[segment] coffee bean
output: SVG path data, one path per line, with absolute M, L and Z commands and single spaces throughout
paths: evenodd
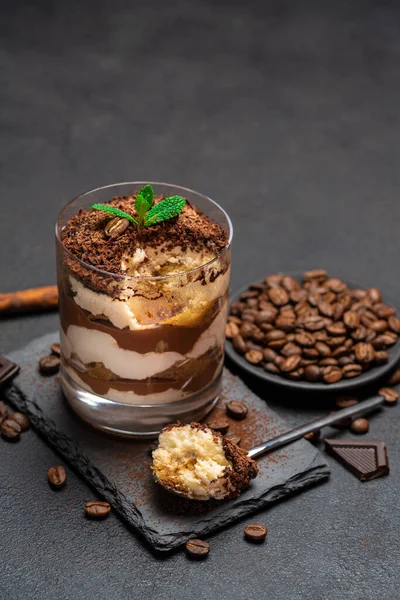
M 282 306 L 288 303 L 289 302 L 289 298 L 288 294 L 285 289 L 284 289 L 280 287 L 274 287 L 270 289 L 269 294 L 270 299 L 272 303 L 276 306 Z
M 19 412 L 14 412 L 12 413 L 7 417 L 16 423 L 20 426 L 21 432 L 24 432 L 29 429 L 30 425 L 30 420 L 23 414 Z
M 321 436 L 321 430 L 319 429 L 316 430 L 311 432 L 304 435 L 305 436 L 303 437 L 309 441 L 314 442 L 319 440 Z
M 334 337 L 328 337 L 326 340 L 326 344 L 332 349 L 333 349 L 340 346 L 344 344 L 346 340 L 345 336 L 338 336 Z
M 248 345 L 244 340 L 240 334 L 233 338 L 233 345 L 234 347 L 239 353 L 244 354 L 248 351 Z
M 0 425 L 2 421 L 7 418 L 8 414 L 8 410 L 5 404 L 1 401 L 0 402 Z
M 295 327 L 295 318 L 288 317 L 281 315 L 283 316 L 280 316 L 276 319 L 275 324 L 278 329 L 282 330 L 287 333 L 289 333 L 293 331 Z
M 60 358 L 54 355 L 51 355 L 42 357 L 39 361 L 39 369 L 42 375 L 52 375 L 58 372 L 60 364 Z
M 356 300 L 360 300 L 366 297 L 367 293 L 367 291 L 360 289 L 354 289 L 350 291 L 351 296 Z
M 96 519 L 101 519 L 106 517 L 110 514 L 111 510 L 111 506 L 108 502 L 98 501 L 90 501 L 85 503 L 85 512 L 88 517 Z
M 319 330 L 324 328 L 325 324 L 323 318 L 319 315 L 310 315 L 305 317 L 304 325 L 305 329 L 311 332 Z
M 343 345 L 344 346 L 340 346 L 334 349 L 332 353 L 332 356 L 336 358 L 339 358 L 348 354 L 348 349 L 347 347 Z
M 227 414 L 231 417 L 237 420 L 243 420 L 247 415 L 248 411 L 248 407 L 243 403 L 235 400 L 230 400 L 225 406 Z
M 20 438 L 21 429 L 20 425 L 9 418 L 5 418 L 2 422 L 0 427 L 2 436 L 6 439 L 11 441 L 15 441 Z
M 247 339 L 250 337 L 254 330 L 254 324 L 246 321 L 245 320 L 240 327 L 239 331 L 239 335 L 241 335 L 243 339 Z
M 273 330 L 274 328 L 275 327 L 271 324 L 266 322 L 259 324 L 260 329 L 265 333 L 266 333 Z
M 266 362 L 273 362 L 275 359 L 277 355 L 277 354 L 273 349 L 269 348 L 265 348 L 263 351 L 263 355 L 265 363 Z
M 246 304 L 251 308 L 258 308 L 258 306 L 259 302 L 257 298 L 249 298 L 246 300 Z
M 303 379 L 304 374 L 304 370 L 301 366 L 297 369 L 283 374 L 289 379 L 296 381 Z
M 350 428 L 353 433 L 360 434 L 364 434 L 368 432 L 369 430 L 369 421 L 365 418 L 358 418 L 354 420 L 353 420 L 351 424 Z
M 375 357 L 374 361 L 376 365 L 382 365 L 387 363 L 389 359 L 389 356 L 387 352 L 383 350 L 378 350 L 376 351 L 375 352 Z
M 282 338 L 284 339 L 278 339 L 272 340 L 268 342 L 268 346 L 273 349 L 277 351 L 279 351 L 287 342 L 286 338 Z
M 300 355 L 296 354 L 294 355 L 288 356 L 283 362 L 281 366 L 281 371 L 285 373 L 288 373 L 292 371 L 295 371 L 299 366 L 301 359 Z
M 300 317 L 308 313 L 311 309 L 310 305 L 307 302 L 303 301 L 299 303 L 294 307 L 295 313 L 296 313 L 298 317 Z
M 242 311 L 241 316 L 242 320 L 252 324 L 254 323 L 257 316 L 257 311 L 254 309 L 250 308 L 246 308 L 246 309 Z
M 268 363 L 264 363 L 263 366 L 264 370 L 270 373 L 277 374 L 278 374 L 280 373 L 280 369 L 272 362 L 266 362 Z
M 265 341 L 267 344 L 272 341 L 281 340 L 285 340 L 285 344 L 286 342 L 286 335 L 284 331 L 276 329 L 274 329 L 266 334 L 265 337 Z
M 332 365 L 333 366 L 327 366 L 322 369 L 322 376 L 324 381 L 329 384 L 335 383 L 341 380 L 342 378 L 342 373 L 340 368 L 336 366 Z
M 250 336 L 252 340 L 259 344 L 263 343 L 265 338 L 265 333 L 255 326 Z
M 347 288 L 346 284 L 339 279 L 335 278 L 332 278 L 327 280 L 326 284 L 330 290 L 334 292 L 335 293 L 339 293 L 343 292 L 347 290 Z
M 336 407 L 339 409 L 344 409 L 354 405 L 358 403 L 358 399 L 352 396 L 341 396 L 336 398 Z
M 390 334 L 393 333 L 388 331 L 374 338 L 371 343 L 376 350 L 386 349 L 386 348 L 394 343 L 393 339 Z
M 361 324 L 368 328 L 369 329 L 371 329 L 376 320 L 376 316 L 369 312 L 365 312 L 361 314 L 360 319 Z
M 374 360 L 375 352 L 374 347 L 369 343 L 361 342 L 356 344 L 354 348 L 355 355 L 358 362 L 363 364 L 370 363 Z
M 372 309 L 376 315 L 379 319 L 388 319 L 396 314 L 396 310 L 392 307 L 386 304 L 382 303 L 378 303 L 373 305 Z
M 319 330 L 321 331 L 314 332 L 314 334 L 313 335 L 316 341 L 321 341 L 326 342 L 327 338 L 328 340 L 328 335 L 325 330 Z
M 320 368 L 316 365 L 309 365 L 305 367 L 304 372 L 304 377 L 307 381 L 311 382 L 315 382 L 320 380 L 321 378 L 321 372 Z
M 245 354 L 245 359 L 250 363 L 254 365 L 256 365 L 262 362 L 263 360 L 263 352 L 259 350 L 251 349 L 252 350 L 248 350 Z
M 304 347 L 302 353 L 304 358 L 305 357 L 307 359 L 314 360 L 318 359 L 319 355 L 318 350 L 315 348 L 310 348 Z
M 351 363 L 342 367 L 342 371 L 343 377 L 348 378 L 352 378 L 361 375 L 362 371 L 363 370 L 361 365 L 355 363 Z
M 332 306 L 332 315 L 329 316 L 334 316 L 334 313 L 335 309 L 334 304 L 336 300 L 336 294 L 330 291 L 326 291 L 328 292 L 323 293 L 322 297 L 324 302 L 326 302 Z
M 400 396 L 398 392 L 392 388 L 386 387 L 385 388 L 381 388 L 378 393 L 385 398 L 386 403 L 389 404 L 395 404 Z
M 265 290 L 265 286 L 264 284 L 259 282 L 256 282 L 249 285 L 249 290 L 255 290 L 259 292 L 263 292 Z
M 371 323 L 370 328 L 374 331 L 379 334 L 384 332 L 388 329 L 388 325 L 387 321 L 378 319 Z
M 239 334 L 239 329 L 238 325 L 232 322 L 228 322 L 226 326 L 225 332 L 228 339 L 232 339 L 233 338 L 237 335 Z
M 317 270 L 312 270 L 308 271 L 303 274 L 303 279 L 305 282 L 310 281 L 317 281 L 322 283 L 323 282 L 327 279 L 327 273 L 325 270 L 319 269 Z
M 316 341 L 315 347 L 318 352 L 321 356 L 326 357 L 330 356 L 332 352 L 330 348 L 326 343 L 319 341 L 317 343 Z
M 307 332 L 302 332 L 295 335 L 295 340 L 300 346 L 305 347 L 313 347 L 315 344 L 315 337 L 311 334 Z
M 65 470 L 63 466 L 53 466 L 48 471 L 48 480 L 51 486 L 55 488 L 60 488 L 64 486 L 66 482 L 66 474 Z
M 400 368 L 397 368 L 394 372 L 393 371 L 386 382 L 388 386 L 394 386 L 399 384 L 400 382 Z M 1 418 L 1 410 L 0 412 L 0 420 Z
M 274 360 L 274 363 L 280 368 L 285 359 L 283 356 L 279 355 L 277 355 Z
M 306 290 L 301 289 L 299 290 L 295 290 L 291 292 L 289 296 L 291 301 L 295 304 L 297 304 L 306 300 L 308 296 Z
M 249 290 L 245 292 L 244 292 L 240 295 L 240 299 L 243 300 L 245 300 L 253 298 L 257 298 L 259 295 L 259 291 L 255 290 Z
M 380 303 L 381 303 L 382 299 L 382 296 L 380 291 L 376 288 L 370 288 L 367 292 L 368 295 L 370 299 L 373 304 Z
M 322 366 L 338 365 L 338 360 L 333 357 L 328 357 L 324 358 L 319 361 L 319 365 Z
M 350 295 L 351 294 L 346 294 L 338 296 L 338 303 L 342 305 L 343 309 L 343 312 L 345 312 L 350 309 L 350 308 L 352 305 L 352 299 Z
M 223 434 L 226 434 L 229 428 L 229 421 L 226 419 L 222 418 L 220 419 L 212 420 L 207 423 L 207 426 L 215 431 L 219 432 Z
M 265 539 L 268 532 L 267 527 L 262 524 L 258 523 L 250 523 L 245 527 L 244 532 L 247 540 L 254 542 L 261 542 Z
M 203 559 L 210 553 L 210 548 L 209 544 L 205 541 L 198 539 L 192 539 L 186 542 L 185 547 L 186 551 L 190 557 L 197 559 Z
M 240 327 L 242 323 L 241 319 L 239 317 L 232 315 L 228 315 L 228 318 L 227 318 L 229 322 L 233 322 L 234 323 Z
M 334 304 L 333 311 L 333 318 L 334 320 L 340 322 L 338 321 L 342 318 L 344 311 L 345 313 L 345 306 L 341 303 L 338 302 Z
M 240 302 L 233 302 L 231 305 L 230 310 L 232 315 L 236 315 L 237 316 L 241 314 L 242 308 L 242 303 Z
M 264 281 L 268 288 L 272 288 L 280 286 L 283 278 L 284 277 L 280 274 L 274 274 L 267 276 L 264 280 Z
M 377 336 L 376 332 L 371 329 L 368 329 L 367 332 L 367 334 L 364 341 L 368 343 L 371 343 Z
M 348 350 L 352 348 L 354 344 L 353 345 L 353 340 L 349 338 L 347 338 L 344 343 L 343 346 Z
M 227 433 L 225 437 L 230 441 L 235 444 L 239 446 L 241 441 L 241 437 L 238 435 L 234 433 Z
M 391 316 L 388 321 L 388 324 L 390 328 L 394 333 L 399 334 L 400 334 L 400 318 L 393 316 Z
M 271 308 L 262 310 L 257 314 L 256 319 L 256 323 L 259 325 L 264 322 L 269 323 L 273 323 L 277 315 L 277 310 L 274 308 Z
M 343 356 L 338 358 L 338 364 L 343 367 L 344 366 L 353 362 L 351 358 L 348 356 Z
M 302 351 L 302 349 L 297 345 L 293 343 L 289 342 L 288 343 L 287 342 L 283 348 L 282 347 L 281 353 L 283 356 L 288 357 L 296 354 L 301 355 Z
M 343 316 L 343 320 L 345 324 L 348 329 L 356 329 L 359 327 L 360 323 L 360 318 L 358 314 L 354 311 L 349 311 L 345 312 Z
M 59 357 L 61 356 L 61 352 L 60 343 L 54 343 L 53 345 L 52 343 L 51 350 L 52 354 L 53 354 Z
M 284 276 L 282 280 L 282 287 L 288 292 L 296 291 L 300 289 L 300 285 L 299 282 L 292 277 L 290 276 Z
M 115 217 L 108 222 L 105 227 L 104 232 L 107 237 L 113 239 L 123 234 L 129 226 L 129 220 L 124 218 L 119 217 Z
M 321 314 L 326 317 L 332 317 L 334 312 L 332 305 L 326 302 L 320 302 L 318 305 L 318 309 Z

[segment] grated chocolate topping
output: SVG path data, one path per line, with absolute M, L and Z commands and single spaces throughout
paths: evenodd
M 226 231 L 218 224 L 212 221 L 198 209 L 187 201 L 185 207 L 178 216 L 153 226 L 138 228 L 134 225 L 130 225 L 122 234 L 115 238 L 108 237 L 104 231 L 107 224 L 114 216 L 94 209 L 85 210 L 80 209 L 78 213 L 70 219 L 62 231 L 61 238 L 64 247 L 76 257 L 84 262 L 107 272 L 119 274 L 123 273 L 121 263 L 124 256 L 133 255 L 136 249 L 150 247 L 156 248 L 164 245 L 167 250 L 180 246 L 183 252 L 189 249 L 196 251 L 207 250 L 215 255 L 219 254 L 228 243 L 228 237 Z M 130 197 L 122 196 L 114 197 L 108 204 L 136 217 L 135 207 L 135 200 L 137 193 Z M 155 203 L 160 202 L 164 197 L 159 195 L 155 197 Z

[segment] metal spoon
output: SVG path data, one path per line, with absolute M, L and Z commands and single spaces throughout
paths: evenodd
M 358 416 L 362 414 L 370 412 L 379 407 L 383 404 L 384 400 L 383 396 L 377 396 L 364 401 L 345 409 L 340 410 L 334 413 L 311 422 L 302 426 L 298 427 L 256 446 L 249 450 L 248 456 L 253 459 L 302 438 L 307 434 L 338 422 L 346 418 Z M 160 481 L 154 472 L 154 477 L 157 482 L 169 492 L 182 497 L 186 497 L 184 492 L 166 484 Z

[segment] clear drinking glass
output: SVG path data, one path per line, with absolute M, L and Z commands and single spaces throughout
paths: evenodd
M 148 182 L 128 182 L 98 188 L 81 195 L 67 205 L 58 217 L 56 228 L 57 269 L 60 307 L 61 379 L 65 395 L 72 408 L 82 419 L 101 430 L 133 437 L 150 437 L 156 435 L 164 425 L 179 420 L 186 422 L 202 419 L 217 402 L 223 363 L 230 270 L 232 228 L 230 219 L 223 209 L 212 200 L 194 191 L 170 184 L 151 183 L 155 193 L 165 196 L 181 195 L 226 231 L 228 242 L 219 255 L 203 266 L 178 274 L 149 277 L 137 277 L 105 272 L 73 256 L 62 244 L 61 234 L 68 220 L 82 208 L 87 210 L 92 204 L 109 202 L 114 196 L 130 196 Z

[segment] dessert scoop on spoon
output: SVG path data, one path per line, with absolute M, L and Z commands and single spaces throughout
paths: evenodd
M 152 469 L 155 480 L 167 491 L 188 499 L 205 501 L 212 499 L 222 500 L 237 497 L 249 486 L 251 480 L 258 475 L 258 467 L 254 459 L 262 455 L 299 439 L 305 435 L 348 418 L 353 417 L 372 411 L 382 405 L 384 398 L 380 395 L 354 405 L 291 430 L 254 447 L 247 452 L 220 434 L 207 427 L 197 423 L 168 425 L 159 435 L 159 445 L 153 452 L 153 462 Z

